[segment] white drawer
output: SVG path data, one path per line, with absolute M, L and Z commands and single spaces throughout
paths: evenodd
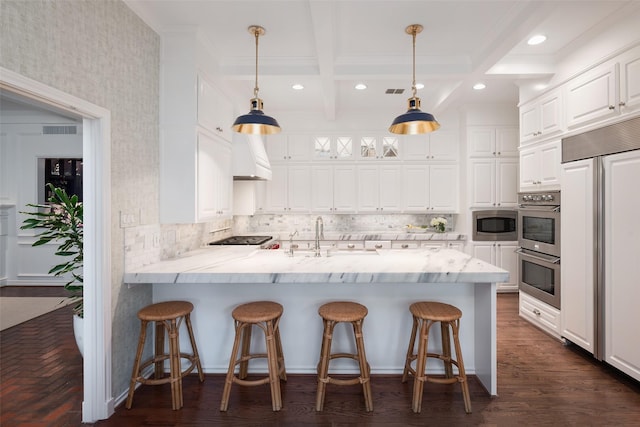
M 364 242 L 364 246 L 366 250 L 385 249 L 390 249 L 391 247 L 391 241 L 387 240 L 385 241 L 369 240 L 371 241 L 366 241 Z
M 340 249 L 363 249 L 364 245 L 362 241 L 338 241 L 337 244 L 337 248 Z
M 519 296 L 519 313 L 521 317 L 555 337 L 560 339 L 560 311 L 553 307 L 529 295 L 524 292 L 520 291 Z
M 405 241 L 393 241 L 395 242 L 391 242 L 391 248 L 396 249 L 415 249 L 420 247 L 420 243 L 418 242 L 413 241 L 409 242 Z

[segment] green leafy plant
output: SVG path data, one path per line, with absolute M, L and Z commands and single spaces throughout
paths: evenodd
M 49 270 L 49 274 L 60 276 L 67 274 L 71 275 L 70 279 L 64 286 L 69 293 L 72 301 L 74 314 L 83 317 L 83 276 L 82 272 L 83 264 L 83 206 L 77 195 L 69 196 L 64 189 L 56 187 L 51 184 L 46 184 L 52 193 L 48 200 L 49 204 L 28 204 L 28 206 L 37 209 L 32 212 L 20 212 L 29 216 L 23 223 L 20 229 L 46 229 L 35 236 L 39 238 L 31 246 L 41 246 L 53 241 L 60 243 L 54 254 L 63 257 L 69 257 L 66 261 L 54 266 Z

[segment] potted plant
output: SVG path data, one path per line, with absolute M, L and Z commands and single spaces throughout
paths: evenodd
M 79 348 L 82 354 L 81 323 L 83 312 L 83 206 L 77 195 L 68 195 L 64 189 L 47 184 L 51 194 L 47 204 L 28 204 L 27 206 L 37 209 L 32 212 L 20 212 L 29 216 L 24 221 L 20 229 L 45 229 L 34 237 L 38 238 L 31 246 L 41 246 L 53 241 L 60 244 L 54 254 L 63 257 L 65 261 L 52 267 L 48 273 L 57 276 L 69 274 L 69 281 L 63 286 L 68 292 L 73 306 L 74 320 L 74 331 Z

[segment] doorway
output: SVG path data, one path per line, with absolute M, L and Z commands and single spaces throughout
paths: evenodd
M 84 349 L 82 422 L 88 423 L 107 418 L 114 412 L 114 403 L 111 387 L 111 259 L 110 220 L 111 216 L 110 193 L 110 111 L 9 70 L 0 67 L 0 90 L 29 102 L 66 112 L 82 118 L 83 134 L 82 148 L 84 161 L 84 181 L 83 185 L 84 213 L 84 303 L 85 311 L 84 332 L 85 340 Z

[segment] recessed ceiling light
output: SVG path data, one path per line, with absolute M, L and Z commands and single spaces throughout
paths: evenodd
M 424 84 L 420 83 L 417 83 L 416 85 L 416 89 L 418 89 L 419 90 L 424 88 Z
M 486 85 L 483 83 L 476 83 L 473 87 L 474 90 L 482 90 L 486 88 Z
M 545 40 L 546 42 L 546 37 L 547 36 L 539 34 L 541 35 L 535 35 L 530 38 L 527 43 L 530 45 L 537 45 L 543 43 Z
M 293 84 L 292 87 L 294 90 L 300 90 L 304 89 L 304 86 L 301 84 Z
M 354 88 L 357 90 L 363 90 L 367 89 L 367 85 L 363 83 L 359 83 L 354 86 Z

